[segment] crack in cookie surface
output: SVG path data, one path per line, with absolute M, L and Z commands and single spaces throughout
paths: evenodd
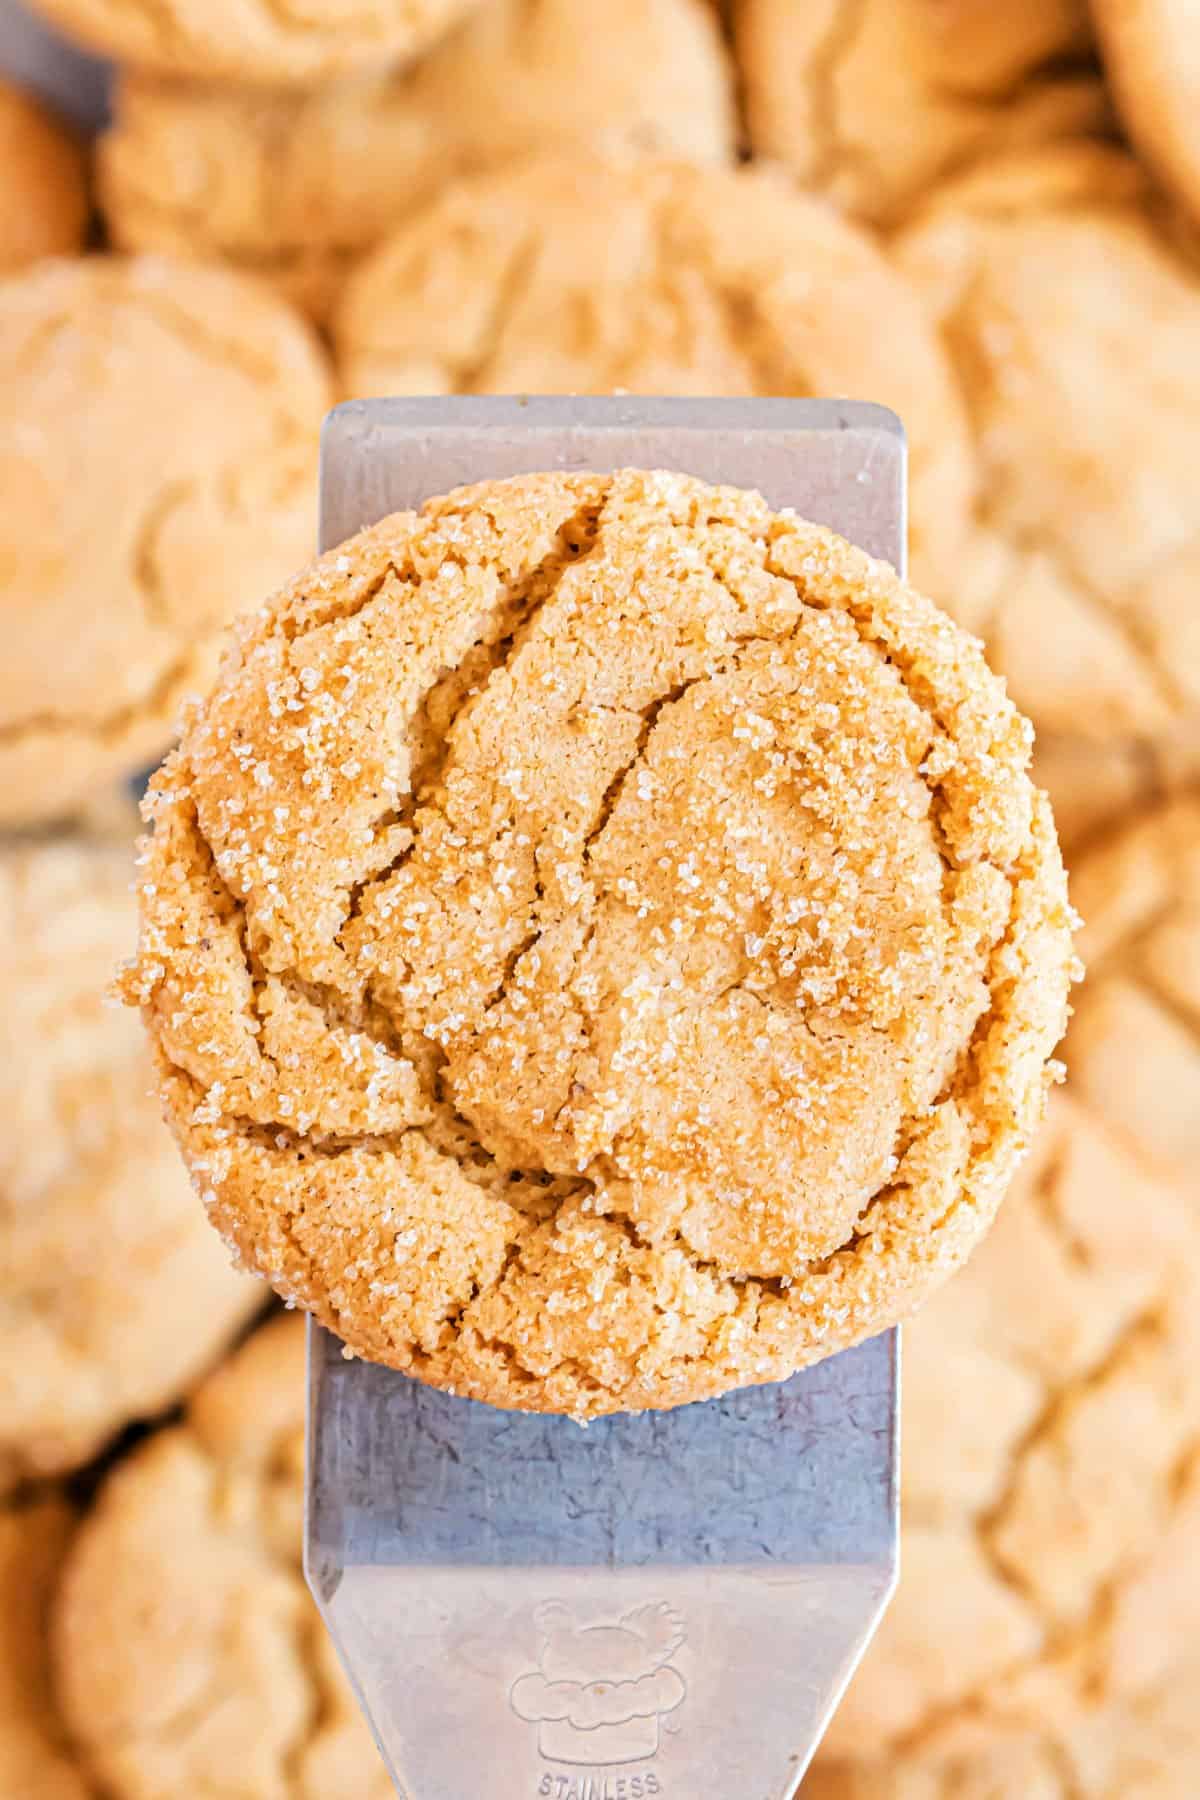
M 968 639 L 881 566 L 756 498 L 678 476 L 629 472 L 489 483 L 385 522 L 320 562 L 243 631 L 239 650 L 157 786 L 139 962 L 128 981 L 158 1041 L 169 1111 L 217 1221 L 282 1291 L 334 1321 L 352 1347 L 488 1399 L 585 1413 L 678 1400 L 782 1373 L 898 1318 L 982 1233 L 1039 1112 L 1070 975 L 1070 916 L 1049 814 L 1025 776 L 1029 735 Z
M 1079 0 L 1055 0 L 1034 9 L 1002 0 L 982 13 L 963 8 L 939 14 L 917 0 L 824 0 L 799 10 L 787 0 L 733 0 L 734 27 L 747 100 L 749 134 L 757 154 L 777 158 L 851 214 L 887 229 L 901 222 L 939 181 L 1012 149 L 1099 130 L 1108 118 L 1108 99 L 1092 62 L 1087 9 Z

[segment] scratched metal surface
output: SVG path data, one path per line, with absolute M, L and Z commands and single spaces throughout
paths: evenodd
M 889 410 L 859 402 L 720 399 L 489 398 L 469 396 L 421 400 L 351 401 L 336 409 L 327 421 L 322 448 L 320 535 L 326 548 L 388 513 L 483 476 L 501 477 L 551 468 L 666 466 L 709 480 L 759 489 L 775 507 L 790 506 L 884 559 L 902 567 L 907 533 L 905 452 L 902 426 Z
M 795 1793 L 819 1737 L 886 1603 L 896 1574 L 897 1334 L 889 1334 L 784 1382 L 668 1413 L 606 1419 L 584 1430 L 563 1419 L 509 1414 L 433 1391 L 382 1368 L 345 1360 L 335 1339 L 310 1324 L 310 1419 L 306 1564 L 310 1582 L 401 1794 L 412 1800 L 558 1795 L 560 1800 L 629 1800 L 635 1795 L 735 1794 L 739 1800 L 786 1800 Z M 905 469 L 902 432 L 884 410 L 834 401 L 465 400 L 353 402 L 326 424 L 322 477 L 322 544 L 330 546 L 364 524 L 463 481 L 550 467 L 667 466 L 762 489 L 775 505 L 792 505 L 891 561 L 903 562 Z
M 830 1360 L 799 1378 L 671 1412 L 608 1418 L 583 1428 L 543 1416 L 506 1413 L 411 1383 L 379 1367 L 347 1362 L 326 1333 L 325 1355 L 315 1357 L 313 1370 L 321 1452 L 312 1525 L 321 1542 L 345 1531 L 359 1557 L 373 1563 L 553 1566 L 728 1565 L 767 1567 L 792 1561 L 865 1562 L 890 1555 L 894 1525 L 893 1494 L 885 1471 L 893 1422 L 893 1339 L 889 1336 Z

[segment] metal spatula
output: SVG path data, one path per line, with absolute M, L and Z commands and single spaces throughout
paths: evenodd
M 311 1325 L 306 1552 L 307 1576 L 399 1792 L 410 1800 L 642 1800 L 659 1794 L 681 1800 L 781 1800 L 794 1795 L 830 1716 L 885 1607 L 895 1579 L 897 1554 L 897 1334 L 893 1332 L 784 1382 L 668 1413 L 612 1417 L 584 1429 L 563 1418 L 510 1414 L 428 1389 L 395 1372 L 346 1358 L 337 1339 Z M 905 449 L 898 420 L 879 407 L 841 402 L 445 399 L 351 403 L 330 416 L 323 441 L 321 538 L 327 548 L 387 513 L 470 481 L 553 468 L 665 467 L 760 491 L 901 566 L 905 533 Z

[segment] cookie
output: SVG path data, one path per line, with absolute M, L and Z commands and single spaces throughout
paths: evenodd
M 1108 76 L 1123 120 L 1138 148 L 1193 216 L 1200 211 L 1200 68 L 1196 56 L 1195 19 L 1184 0 L 1092 0 L 1095 22 Z
M 83 147 L 66 126 L 29 92 L 0 78 L 0 274 L 6 274 L 48 256 L 70 254 L 82 248 L 87 228 L 89 209 Z
M 897 224 L 938 179 L 1006 151 L 1100 128 L 1108 115 L 1103 88 L 1088 60 L 1092 39 L 1085 0 L 938 0 L 829 0 L 798 6 L 791 0 L 732 0 L 735 34 L 753 149 L 787 164 L 805 184 L 826 192 L 850 213 L 885 227 Z
M 376 66 L 382 60 L 421 53 L 469 10 L 473 0 L 304 0 L 302 7 L 273 0 L 158 0 L 130 5 L 127 0 L 32 0 L 38 12 L 103 56 L 161 72 L 269 85 L 315 85 L 351 70 Z
M 869 240 L 821 201 L 802 195 L 779 173 L 577 157 L 535 159 L 491 177 L 455 183 L 393 235 L 351 280 L 333 323 L 347 393 L 632 392 L 695 395 L 839 395 L 879 401 L 897 411 L 910 434 L 913 576 L 936 596 L 959 576 L 974 476 L 965 419 L 945 357 L 911 293 Z
M 60 1591 L 55 1628 L 59 1697 L 88 1767 L 111 1800 L 270 1800 L 344 1795 L 355 1800 L 391 1800 L 393 1791 L 307 1591 L 300 1566 L 303 1489 L 304 1333 L 299 1320 L 284 1318 L 265 1326 L 198 1391 L 181 1425 L 151 1437 L 109 1475 L 80 1529 Z
M 45 1499 L 25 1507 L 0 1509 L 0 1791 L 14 1800 L 88 1800 L 89 1790 L 69 1748 L 51 1689 L 49 1609 L 73 1523 L 68 1507 L 55 1499 Z
M 676 1404 L 785 1374 L 877 1331 L 917 1305 L 979 1240 L 1040 1114 L 1072 965 L 1066 887 L 1048 808 L 1027 779 L 1028 731 L 969 638 L 879 562 L 752 495 L 670 473 L 539 475 L 481 485 L 384 521 L 313 565 L 245 628 L 217 688 L 155 784 L 140 945 L 125 991 L 145 1009 L 175 1130 L 216 1223 L 284 1296 L 311 1309 L 359 1353 L 500 1406 L 587 1415 Z
M 897 256 L 928 297 L 967 400 L 981 464 L 976 546 L 948 603 L 987 638 L 990 659 L 1039 730 L 1111 747 L 1119 742 L 1170 768 L 1177 738 L 1200 723 L 1200 612 L 1194 604 L 1200 545 L 1190 521 L 1200 513 L 1200 462 L 1189 453 L 1200 408 L 1200 279 L 1156 230 L 1142 176 L 1121 152 L 1080 144 L 996 164 L 946 190 L 900 240 Z
M 1172 1170 L 1200 1206 L 1200 800 L 1191 797 L 1162 806 L 1093 844 L 1077 863 L 1076 891 L 1085 922 L 1083 939 L 1090 962 L 1089 980 L 1081 994 L 1065 1047 L 1074 1086 L 1148 1154 Z
M 963 1771 L 1015 1767 L 1054 1729 L 1083 1741 L 1123 1710 L 1133 1717 L 1183 1676 L 1200 1618 L 1200 1214 L 1093 1112 L 1057 1095 L 1043 1132 L 981 1252 L 905 1332 L 905 1480 L 901 1582 L 897 1596 L 832 1726 L 827 1754 L 853 1760 L 885 1759 L 881 1794 L 922 1794 L 929 1770 L 957 1758 Z M 1021 1799 L 1061 1790 L 1006 1780 L 992 1787 L 964 1782 L 961 1793 Z M 931 1784 L 929 1800 L 952 1800 L 959 1786 Z
M 535 147 L 585 142 L 714 162 L 732 160 L 736 135 L 729 63 L 709 0 L 611 0 L 603 7 L 580 6 L 577 0 L 491 0 L 424 59 L 304 93 L 262 92 L 127 73 L 118 86 L 114 120 L 100 153 L 101 200 L 110 231 L 124 247 L 220 258 L 263 275 L 318 318 L 326 317 L 350 265 L 449 180 Z
M 1107 1707 L 1085 1723 L 1058 1727 L 1048 1718 L 1040 1731 L 992 1751 L 969 1756 L 889 1758 L 863 1763 L 825 1763 L 804 1779 L 803 1800 L 1194 1800 L 1200 1768 L 1200 1726 L 1195 1701 L 1200 1688 L 1200 1663 L 1193 1655 L 1165 1680 L 1131 1702 Z
M 0 1315 L 0 1491 L 19 1480 L 77 1468 L 131 1421 L 172 1405 L 262 1299 L 262 1288 L 230 1268 L 228 1254 L 206 1229 L 154 1100 L 152 1072 L 135 1023 L 103 997 L 105 988 L 136 935 L 131 853 L 93 842 L 67 840 L 7 848 L 0 855 L 0 962 L 5 1000 L 0 1016 L 0 1116 L 0 1260 L 5 1272 Z
M 1117 739 L 1101 744 L 1078 735 L 1039 732 L 1035 741 L 1032 771 L 1035 781 L 1048 792 L 1068 867 L 1073 867 L 1076 855 L 1099 833 L 1112 828 L 1113 822 L 1152 802 L 1160 790 L 1155 759 L 1134 742 Z
M 1200 709 L 1181 717 L 1162 739 L 1151 745 L 1131 739 L 1115 738 L 1103 743 L 1079 735 L 1039 732 L 1036 737 L 1032 770 L 1035 781 L 1048 792 L 1068 866 L 1098 837 L 1108 834 L 1116 824 L 1169 799 L 1193 791 L 1200 782 Z
M 140 771 L 170 743 L 184 695 L 212 679 L 223 629 L 232 614 L 312 553 L 318 429 L 330 397 L 327 367 L 307 327 L 264 287 L 228 272 L 160 261 L 98 257 L 47 263 L 0 283 L 0 610 L 5 644 L 0 676 L 0 825 L 25 824 L 66 814 L 108 781 Z

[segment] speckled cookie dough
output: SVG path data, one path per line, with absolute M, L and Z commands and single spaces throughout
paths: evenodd
M 892 1770 L 1015 1752 L 1047 1734 L 1098 1731 L 1119 1708 L 1134 1712 L 1177 1678 L 1200 1624 L 1200 1218 L 1176 1189 L 1087 1110 L 1057 1096 L 1039 1141 L 979 1255 L 905 1332 L 903 1570 L 899 1593 L 832 1726 L 826 1753 L 853 1759 L 887 1756 Z M 995 1792 L 1025 1800 L 1026 1790 L 1001 1786 Z
M 69 1508 L 57 1499 L 45 1498 L 29 1505 L 0 1507 L 0 1790 L 8 1800 L 88 1800 L 92 1792 L 75 1760 L 51 1689 L 49 1611 L 73 1524 Z
M 850 213 L 886 227 L 898 223 L 939 179 L 1008 150 L 1100 128 L 1108 119 L 1105 92 L 1089 59 L 1092 38 L 1085 0 L 844 0 L 733 0 L 732 8 L 752 144 L 758 154 L 782 159 L 806 185 L 825 191 Z
M 260 1285 L 232 1271 L 226 1251 L 205 1227 L 154 1098 L 152 1071 L 135 1023 L 104 998 L 104 989 L 137 935 L 131 894 L 132 850 L 64 840 L 5 849 L 0 856 L 0 970 L 5 998 L 0 1018 L 0 1267 L 0 1492 L 20 1479 L 76 1469 L 128 1423 L 172 1404 L 264 1297 Z
M 1195 14 L 1186 0 L 1093 0 L 1093 10 L 1108 77 L 1124 122 L 1140 150 L 1194 216 L 1200 215 L 1200 39 L 1197 35 Z
M 779 171 L 705 168 L 578 156 L 542 157 L 492 176 L 456 182 L 392 236 L 352 279 L 334 322 L 344 390 L 351 394 L 627 392 L 696 395 L 838 395 L 881 402 L 898 412 L 909 434 L 911 484 L 911 573 L 936 598 L 960 576 L 975 477 L 966 419 L 948 362 L 914 295 L 865 234 L 838 218 L 826 202 L 803 195 Z
M 0 276 L 49 256 L 69 254 L 83 248 L 89 211 L 84 150 L 70 131 L 36 97 L 0 77 Z
M 393 1800 L 392 1788 L 306 1589 L 300 1565 L 303 1472 L 304 1330 L 298 1319 L 280 1319 L 262 1329 L 198 1391 L 182 1424 L 151 1438 L 110 1474 L 78 1535 L 61 1590 L 55 1629 L 59 1697 L 85 1762 L 113 1800 L 333 1800 Z
M 1112 749 L 1126 743 L 1159 783 L 1175 778 L 1184 743 L 1200 721 L 1200 542 L 1192 523 L 1200 514 L 1200 460 L 1191 453 L 1200 403 L 1200 279 L 1155 227 L 1142 175 L 1121 152 L 1082 143 L 998 163 L 945 191 L 899 241 L 898 258 L 929 298 L 966 397 L 981 463 L 976 543 L 946 604 L 987 639 L 990 659 L 1040 733 L 1082 737 Z
M 468 12 L 475 0 L 29 0 L 32 7 L 103 56 L 161 72 L 269 85 L 313 85 L 351 70 L 376 66 L 383 59 L 411 56 L 426 49 Z
M 676 1404 L 789 1372 L 877 1331 L 915 1307 L 976 1245 L 1040 1116 L 1073 963 L 1065 883 L 1048 806 L 1026 778 L 1030 733 L 968 637 L 881 564 L 753 495 L 668 473 L 540 475 L 468 489 L 383 522 L 312 566 L 245 627 L 215 691 L 156 782 L 142 888 L 143 932 L 125 992 L 142 1005 L 159 1056 L 166 1107 L 214 1219 L 252 1265 L 366 1355 L 495 1404 L 577 1414 Z
M 316 317 L 325 318 L 350 265 L 448 180 L 532 148 L 579 143 L 714 162 L 732 160 L 736 133 L 730 67 L 710 0 L 609 0 L 601 7 L 565 0 L 490 0 L 424 59 L 304 93 L 264 92 L 127 73 L 118 87 L 115 122 L 101 147 L 101 200 L 111 233 L 124 247 L 220 258 L 266 276 Z
M 1154 810 L 1092 843 L 1078 863 L 1077 893 L 1085 921 L 1084 942 L 1091 970 L 1065 1045 L 1073 1086 L 1149 1155 L 1171 1170 L 1200 1204 L 1200 800 L 1188 797 Z
M 234 612 L 280 580 L 310 553 L 314 537 L 317 434 L 330 397 L 328 370 L 308 327 L 265 287 L 235 274 L 162 261 L 97 257 L 51 262 L 0 282 L 0 614 L 5 634 L 0 676 L 0 825 L 26 824 L 67 814 L 112 780 L 145 768 L 171 741 L 185 694 L 206 686 L 215 672 L 222 629 Z

